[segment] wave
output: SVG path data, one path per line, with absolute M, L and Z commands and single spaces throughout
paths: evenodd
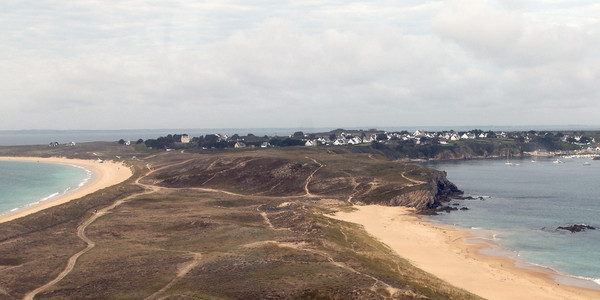
M 7 210 L 0 212 L 0 216 L 4 216 L 12 214 L 20 210 L 38 205 L 41 203 L 55 198 L 64 196 L 79 189 L 88 184 L 94 180 L 94 173 L 90 170 L 84 167 L 75 165 L 67 164 L 62 165 L 67 165 L 78 168 L 84 170 L 86 174 L 84 179 L 76 185 L 65 188 L 62 192 L 55 192 L 36 201 L 29 203 L 24 204 L 20 206 Z
M 41 202 L 46 201 L 55 197 L 61 194 L 57 192 L 55 193 L 54 193 L 48 196 L 41 199 L 40 199 L 38 203 Z

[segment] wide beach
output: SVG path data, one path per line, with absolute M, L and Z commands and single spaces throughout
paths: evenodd
M 481 244 L 470 244 L 465 241 L 472 234 L 446 226 L 434 224 L 422 219 L 414 214 L 414 210 L 407 208 L 370 205 L 371 206 L 355 206 L 356 210 L 352 212 L 337 212 L 333 218 L 363 225 L 367 232 L 390 247 L 400 256 L 408 260 L 416 266 L 456 286 L 488 299 L 600 299 L 600 291 L 591 290 L 558 284 L 549 276 L 556 275 L 552 270 L 519 268 L 515 266 L 515 261 L 505 257 L 481 255 L 478 250 L 488 246 Z
M 0 216 L 0 223 L 6 222 L 12 220 L 58 205 L 80 198 L 95 191 L 123 182 L 132 175 L 131 169 L 119 162 L 105 161 L 102 163 L 94 160 L 70 159 L 59 157 L 42 158 L 36 157 L 0 157 L 0 160 L 25 161 L 65 164 L 79 166 L 88 169 L 94 173 L 95 179 L 89 183 L 77 189 L 62 196 L 45 201 L 37 205 L 24 208 L 14 213 L 3 216 Z

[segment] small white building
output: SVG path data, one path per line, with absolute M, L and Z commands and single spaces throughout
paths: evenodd
M 307 140 L 305 144 L 306 147 L 312 147 L 317 146 L 317 142 L 313 140 Z

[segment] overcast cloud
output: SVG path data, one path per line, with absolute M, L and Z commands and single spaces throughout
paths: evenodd
M 83 129 L 317 127 L 480 125 L 597 125 L 600 114 L 600 17 L 600 5 L 595 1 L 479 1 L 461 0 L 439 1 L 280 1 L 190 1 L 186 0 L 122 1 L 8 1 L 0 2 L 0 130 L 21 129 Z

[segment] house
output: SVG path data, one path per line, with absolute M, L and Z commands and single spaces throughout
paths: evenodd
M 456 141 L 460 140 L 460 137 L 458 135 L 454 134 L 450 136 L 450 141 Z
M 243 142 L 239 141 L 234 145 L 234 148 L 245 148 L 246 146 L 247 145 Z
M 189 135 L 185 134 L 181 136 L 181 143 L 189 143 L 190 141 Z
M 261 144 L 261 148 L 266 148 L 271 147 L 270 143 L 268 142 L 264 142 Z
M 361 144 L 364 141 L 359 137 L 354 137 L 348 140 L 348 144 L 355 145 Z
M 58 147 L 59 145 L 59 143 L 57 142 L 51 142 L 50 144 L 49 142 L 49 147 Z
M 337 139 L 332 143 L 337 146 L 343 145 L 346 145 L 348 143 L 346 139 L 340 138 L 341 139 Z
M 370 143 L 376 140 L 374 139 L 377 138 L 372 135 L 369 136 L 367 136 L 363 139 L 363 143 Z
M 130 144 L 131 146 L 131 141 L 129 140 L 128 139 L 125 143 L 125 145 L 129 146 Z
M 306 147 L 312 147 L 317 146 L 317 142 L 313 140 L 307 140 L 305 144 Z

